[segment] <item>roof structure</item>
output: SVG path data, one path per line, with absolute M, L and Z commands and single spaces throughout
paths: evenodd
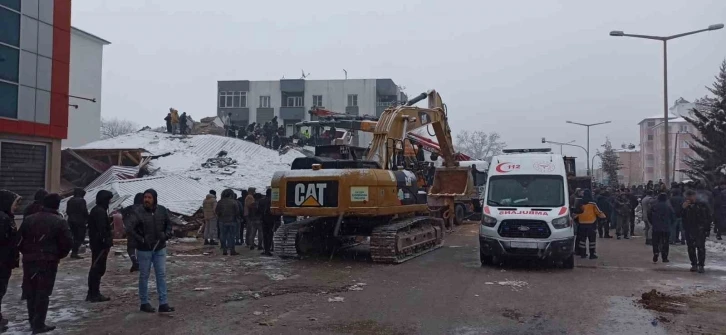
M 84 188 L 87 189 L 91 189 L 102 185 L 108 183 L 120 180 L 132 179 L 136 178 L 140 168 L 134 167 L 116 166 L 112 166 L 91 183 Z

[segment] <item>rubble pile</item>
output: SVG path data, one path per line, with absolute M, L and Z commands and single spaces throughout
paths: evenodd
M 214 158 L 209 158 L 206 162 L 202 164 L 202 167 L 207 168 L 224 168 L 230 166 L 235 166 L 239 163 L 236 160 L 230 157 L 218 157 Z

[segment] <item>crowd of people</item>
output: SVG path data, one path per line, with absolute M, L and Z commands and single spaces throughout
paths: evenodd
M 128 238 L 128 250 L 132 260 L 132 272 L 139 270 L 139 288 L 140 310 L 144 312 L 156 312 L 149 302 L 148 291 L 149 272 L 154 267 L 159 304 L 158 311 L 162 313 L 174 312 L 174 308 L 168 305 L 165 275 L 166 242 L 172 235 L 172 227 L 169 214 L 165 207 L 157 204 L 157 191 L 150 189 L 137 195 L 134 204 L 122 210 L 120 214 L 112 215 L 108 210 L 113 193 L 103 190 L 96 195 L 95 205 L 89 212 L 82 189 L 76 189 L 66 208 L 67 219 L 58 212 L 62 196 L 39 189 L 34 196 L 34 201 L 23 210 L 23 221 L 18 229 L 15 222 L 15 214 L 19 213 L 22 198 L 16 193 L 6 190 L 0 190 L 0 302 L 7 292 L 9 280 L 13 269 L 20 267 L 20 257 L 22 253 L 22 299 L 26 300 L 29 322 L 34 335 L 53 331 L 56 327 L 45 324 L 46 318 L 60 260 L 71 254 L 71 259 L 82 259 L 79 250 L 86 237 L 87 230 L 91 252 L 91 265 L 89 269 L 86 301 L 93 303 L 107 302 L 110 298 L 100 293 L 100 282 L 106 271 L 107 258 L 113 243 L 113 217 L 122 218 Z M 5 331 L 9 321 L 3 317 L 0 310 L 0 324 Z
M 166 123 L 166 132 L 172 134 L 186 135 L 190 133 L 193 123 L 190 117 L 184 111 L 180 116 L 178 110 L 170 107 L 168 114 L 164 119 Z
M 246 140 L 269 148 L 277 150 L 281 147 L 287 144 L 288 139 L 285 136 L 285 131 L 284 126 L 279 125 L 277 116 L 273 117 L 271 121 L 266 122 L 262 124 L 255 122 L 245 126 L 236 126 L 231 120 L 232 116 L 231 113 L 224 117 L 222 121 L 224 123 L 225 135 L 228 137 L 233 137 Z
M 615 238 L 620 239 L 629 239 L 635 232 L 636 209 L 640 206 L 641 220 L 645 226 L 643 232 L 646 244 L 652 246 L 654 264 L 660 260 L 665 263 L 669 262 L 670 245 L 686 245 L 693 272 L 704 273 L 706 252 L 705 243 L 711 232 L 712 228 L 718 240 L 722 239 L 721 232 L 726 230 L 726 182 L 721 182 L 719 186 L 710 190 L 698 182 L 673 183 L 669 189 L 661 180 L 657 185 L 651 181 L 645 185 L 626 187 L 594 187 L 594 191 L 589 189 L 575 189 L 570 198 L 570 205 L 576 225 L 576 254 L 584 258 L 597 259 L 596 246 L 597 238 L 612 238 L 611 230 L 615 229 Z

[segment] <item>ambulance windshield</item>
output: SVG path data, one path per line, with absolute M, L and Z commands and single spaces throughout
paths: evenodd
M 564 181 L 561 176 L 553 175 L 504 175 L 500 176 L 492 176 L 489 180 L 487 201 L 487 205 L 492 206 L 521 207 L 559 207 L 564 206 L 565 202 L 564 195 Z

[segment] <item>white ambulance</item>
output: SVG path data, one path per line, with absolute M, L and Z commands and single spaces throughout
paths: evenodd
M 480 257 L 482 265 L 497 264 L 504 258 L 519 257 L 547 259 L 562 263 L 565 268 L 574 268 L 574 236 L 573 223 L 568 206 L 569 197 L 566 172 L 562 156 L 553 154 L 547 149 L 513 149 L 504 150 L 504 154 L 493 157 L 489 169 L 479 234 L 480 246 Z

